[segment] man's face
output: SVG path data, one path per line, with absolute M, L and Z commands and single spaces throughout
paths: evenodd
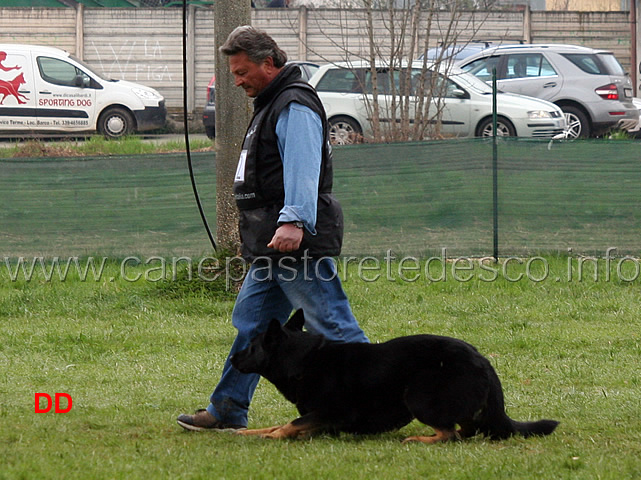
M 244 51 L 229 57 L 230 70 L 234 77 L 235 85 L 243 88 L 249 97 L 255 97 L 273 80 L 280 70 L 274 67 L 273 60 L 270 56 L 261 64 L 257 64 L 250 60 Z

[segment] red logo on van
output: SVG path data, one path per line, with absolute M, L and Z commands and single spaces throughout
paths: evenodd
M 24 98 L 25 100 L 29 99 L 22 94 L 18 90 L 22 84 L 26 83 L 22 73 L 10 81 L 0 80 L 0 95 L 2 95 L 2 100 L 0 100 L 0 104 L 3 104 L 6 97 L 10 95 L 16 98 L 18 104 L 23 104 L 27 101 L 22 101 L 20 97 Z
M 26 96 L 22 94 L 18 91 L 22 84 L 26 83 L 24 75 L 21 73 L 13 79 L 8 81 L 0 79 L 0 94 L 2 97 L 0 104 L 3 104 L 7 96 L 13 96 L 19 104 L 23 104 L 27 102 L 20 99 L 29 100 Z M 17 65 L 9 67 L 4 65 L 7 56 L 6 52 L 0 51 L 0 70 L 7 72 L 23 68 Z
M 4 52 L 0 51 L 0 70 L 2 70 L 6 72 L 13 70 L 17 70 L 21 69 L 21 67 L 16 65 L 17 66 L 9 67 L 8 67 L 2 64 L 6 60 L 7 56 L 6 52 Z

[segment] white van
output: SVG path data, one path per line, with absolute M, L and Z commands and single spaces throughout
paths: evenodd
M 0 132 L 77 132 L 98 131 L 108 138 L 117 138 L 131 133 L 158 128 L 165 125 L 166 113 L 164 98 L 155 90 L 132 82 L 104 79 L 83 63 L 65 51 L 52 47 L 11 44 L 0 44 Z

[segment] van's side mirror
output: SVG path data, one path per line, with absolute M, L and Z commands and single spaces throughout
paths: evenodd
M 89 84 L 89 80 L 86 76 L 82 75 L 76 75 L 75 79 L 74 80 L 74 85 L 78 87 L 87 87 Z

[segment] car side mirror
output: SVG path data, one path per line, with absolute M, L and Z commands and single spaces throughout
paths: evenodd
M 466 92 L 464 90 L 460 89 L 454 89 L 452 92 L 453 96 L 457 98 L 467 98 L 468 96 Z

